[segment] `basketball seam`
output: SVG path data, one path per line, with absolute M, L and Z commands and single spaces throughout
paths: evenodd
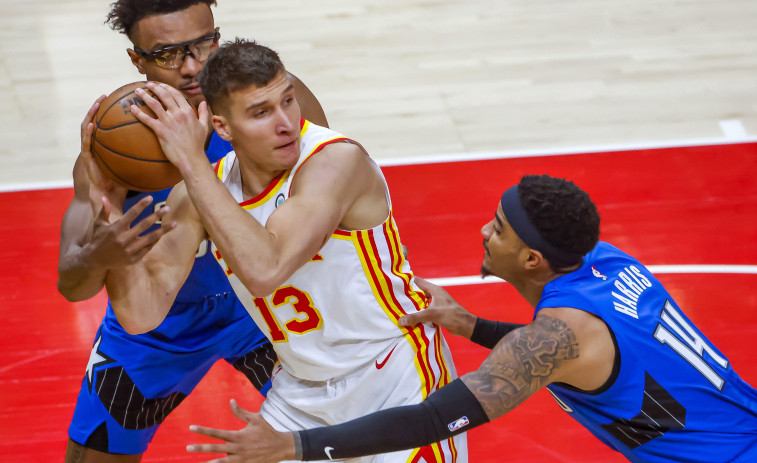
M 171 163 L 167 160 L 159 160 L 155 159 L 143 158 L 126 154 L 121 152 L 116 151 L 103 144 L 102 142 L 98 140 L 96 136 L 93 136 L 93 142 L 95 142 L 100 146 L 114 154 L 119 156 L 137 161 L 144 162 L 151 162 L 161 164 Z
M 102 114 L 99 120 L 95 121 L 98 130 L 102 130 L 105 131 L 129 125 L 136 123 L 141 123 L 141 121 L 137 120 L 134 122 L 130 122 L 107 128 L 100 126 L 101 122 L 109 111 L 118 103 L 130 95 L 136 94 L 135 89 L 121 96 L 110 104 Z M 144 86 L 139 88 L 145 88 Z M 126 85 L 131 85 L 130 83 Z

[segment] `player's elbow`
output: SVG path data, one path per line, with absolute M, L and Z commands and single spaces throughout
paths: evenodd
M 271 294 L 277 289 L 283 285 L 286 280 L 280 274 L 275 271 L 271 270 L 261 272 L 262 271 L 253 271 L 245 272 L 240 275 L 240 279 L 244 284 L 245 286 L 254 297 L 265 297 Z
M 63 279 L 59 278 L 57 282 L 57 288 L 59 293 L 69 302 L 78 302 L 86 300 L 94 296 L 96 293 L 91 293 L 83 291 L 79 288 L 76 287 L 69 284 L 65 281 Z

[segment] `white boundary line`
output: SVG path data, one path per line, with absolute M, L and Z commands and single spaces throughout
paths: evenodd
M 501 159 L 562 155 L 570 155 L 643 150 L 673 148 L 753 143 L 757 142 L 757 136 L 747 136 L 740 138 L 710 138 L 670 141 L 651 142 L 628 144 L 594 145 L 573 147 L 532 149 L 524 150 L 458 153 L 391 158 L 374 159 L 381 166 L 394 166 L 437 163 Z
M 745 136 L 736 138 L 729 137 L 717 138 L 709 138 L 624 144 L 596 145 L 556 148 L 545 148 L 524 150 L 457 153 L 390 158 L 381 158 L 373 159 L 381 166 L 393 166 L 472 161 L 547 156 L 584 154 L 670 148 L 676 148 L 753 143 L 757 143 L 757 136 Z M 0 185 L 0 193 L 7 192 L 64 188 L 69 188 L 73 186 L 72 180 L 65 181 L 35 182 Z
M 35 182 L 0 185 L 0 193 L 7 192 L 14 192 L 36 190 L 45 190 L 65 188 L 73 188 L 73 180 L 67 180 L 65 181 Z
M 651 265 L 645 267 L 654 274 L 757 274 L 757 265 Z M 505 281 L 494 277 L 483 278 L 479 275 L 474 276 L 451 277 L 445 278 L 429 278 L 428 281 L 440 286 L 449 286 L 470 285 L 496 283 L 506 283 Z

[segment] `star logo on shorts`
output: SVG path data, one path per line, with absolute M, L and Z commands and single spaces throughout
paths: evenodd
M 88 389 L 91 390 L 93 382 L 94 373 L 94 369 L 116 361 L 100 351 L 99 347 L 102 340 L 102 335 L 99 335 L 94 344 L 90 354 L 86 369 L 86 375 L 88 383 Z

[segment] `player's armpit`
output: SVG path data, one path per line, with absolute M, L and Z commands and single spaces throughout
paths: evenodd
M 573 330 L 562 320 L 540 313 L 533 322 L 508 334 L 498 343 L 489 356 L 477 370 L 462 377 L 463 381 L 480 402 L 488 417 L 492 420 L 512 410 L 541 388 L 552 382 L 560 381 L 562 370 L 572 361 L 579 357 L 579 343 Z

